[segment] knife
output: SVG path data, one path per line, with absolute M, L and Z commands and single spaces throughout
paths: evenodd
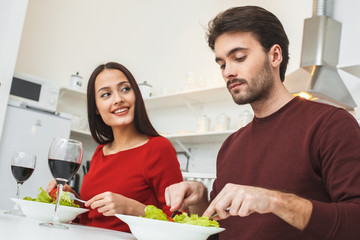
M 179 210 L 177 210 L 173 212 L 171 216 L 171 218 L 173 218 L 177 215 L 178 211 Z

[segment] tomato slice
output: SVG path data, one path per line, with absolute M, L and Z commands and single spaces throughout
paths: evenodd
M 55 201 L 57 196 L 57 188 L 54 188 L 54 189 L 50 191 L 49 195 L 50 195 L 52 201 Z
M 174 219 L 168 216 L 167 215 L 167 220 L 171 222 L 174 222 Z

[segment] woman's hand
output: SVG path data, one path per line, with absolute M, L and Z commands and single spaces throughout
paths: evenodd
M 54 180 L 56 179 L 54 179 L 50 181 L 46 189 L 46 192 L 50 193 L 49 194 L 55 189 L 56 189 L 57 185 L 56 181 Z M 63 188 L 63 191 L 70 192 L 74 193 L 76 197 L 80 199 L 80 197 L 69 185 L 65 184 Z
M 122 196 L 124 195 L 117 194 L 110 192 L 105 192 L 95 196 L 86 202 L 84 206 L 89 207 L 92 209 L 97 209 L 97 211 L 105 216 L 113 216 L 116 214 L 122 214 L 140 216 L 138 215 L 145 216 L 145 212 L 144 210 L 146 206 L 138 201 Z

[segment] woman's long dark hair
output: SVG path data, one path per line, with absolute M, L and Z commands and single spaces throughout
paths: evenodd
M 149 119 L 141 93 L 135 79 L 131 73 L 127 68 L 120 64 L 115 62 L 108 62 L 97 67 L 93 72 L 90 77 L 88 82 L 87 93 L 87 99 L 88 119 L 90 131 L 93 138 L 97 143 L 102 144 L 106 144 L 112 142 L 114 139 L 112 128 L 105 123 L 100 115 L 101 114 L 97 114 L 97 108 L 95 98 L 95 81 L 97 77 L 103 70 L 108 69 L 115 69 L 121 71 L 125 75 L 129 82 L 135 94 L 135 101 L 134 122 L 136 129 L 141 133 L 150 136 L 159 136 L 159 135 L 152 125 Z

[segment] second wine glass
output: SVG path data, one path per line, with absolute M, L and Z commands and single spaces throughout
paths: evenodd
M 15 151 L 12 157 L 11 164 L 11 170 L 13 175 L 17 182 L 17 191 L 16 198 L 19 199 L 20 197 L 20 190 L 22 185 L 32 174 L 35 168 L 36 162 L 36 157 L 34 154 L 23 152 Z M 14 209 L 9 211 L 7 211 L 4 213 L 14 215 L 25 216 L 18 205 L 19 204 L 15 204 Z
M 55 211 L 51 222 L 40 223 L 41 226 L 53 227 L 65 229 L 69 228 L 59 222 L 58 212 L 63 186 L 75 175 L 79 168 L 81 164 L 83 155 L 83 147 L 81 142 L 72 139 L 54 138 L 52 142 L 49 150 L 48 161 L 50 170 L 57 184 L 57 195 L 55 207 Z

